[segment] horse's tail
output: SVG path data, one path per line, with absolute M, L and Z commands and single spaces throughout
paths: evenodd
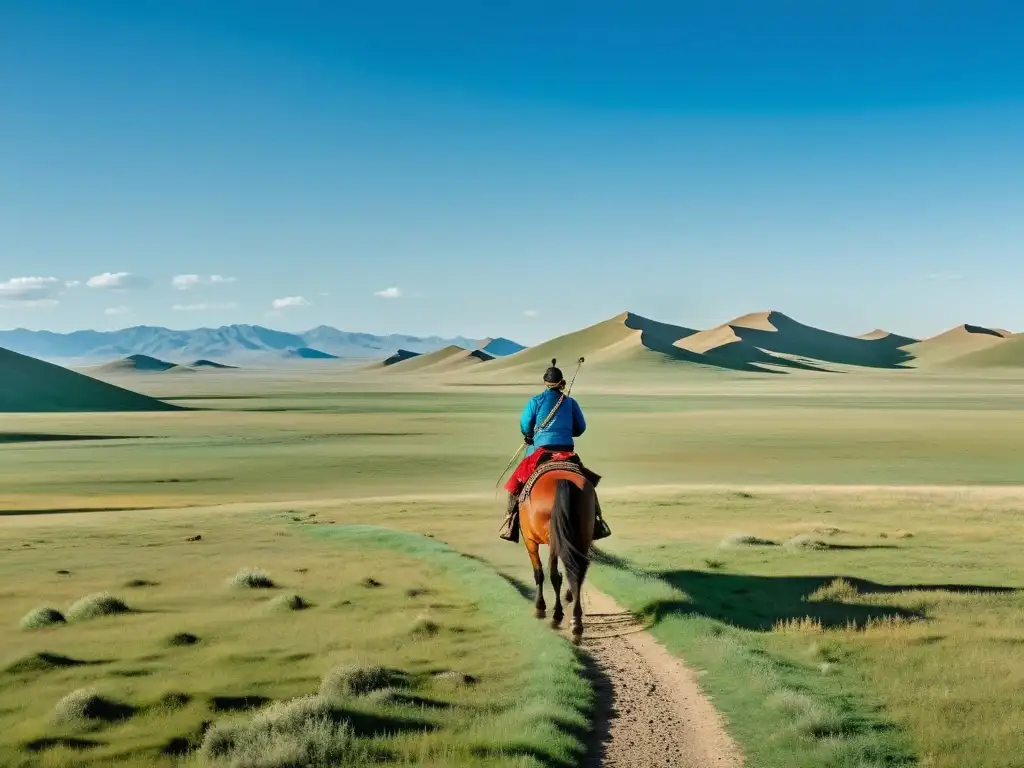
M 565 479 L 557 479 L 555 488 L 554 499 L 551 513 L 548 540 L 552 554 L 560 559 L 564 565 L 570 586 L 577 598 L 591 560 L 584 550 L 584 539 L 578 507 L 581 500 L 581 491 L 574 483 Z

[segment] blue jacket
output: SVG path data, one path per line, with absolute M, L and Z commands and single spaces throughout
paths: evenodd
M 526 455 L 531 455 L 536 448 L 548 446 L 574 446 L 574 438 L 581 436 L 586 431 L 586 424 L 582 411 L 575 400 L 567 396 L 551 421 L 543 431 L 534 434 L 534 430 L 542 424 L 560 397 L 560 393 L 552 389 L 548 389 L 529 400 L 523 410 L 520 422 L 521 431 L 524 437 L 533 436 L 533 446 L 528 448 Z

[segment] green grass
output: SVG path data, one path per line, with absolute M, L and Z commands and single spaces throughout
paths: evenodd
M 104 441 L 55 441 L 0 444 L 0 515 L 6 511 L 175 506 L 239 502 L 293 501 L 385 495 L 488 493 L 519 439 L 518 418 L 526 393 L 461 391 L 383 393 L 303 391 L 239 394 L 210 403 L 235 409 L 271 403 L 276 410 L 102 415 L 16 415 L 4 420 L 11 432 L 120 436 Z M 725 379 L 716 388 L 703 385 L 656 395 L 578 391 L 591 427 L 579 446 L 583 457 L 606 475 L 606 486 L 677 484 L 1005 484 L 1018 482 L 1024 457 L 1024 391 L 1011 380 L 958 381 L 915 376 L 914 381 L 842 376 L 820 380 L 769 377 L 771 382 Z
M 310 370 L 290 377 L 148 377 L 139 389 L 207 410 L 170 414 L 10 416 L 3 426 L 17 441 L 0 444 L 0 612 L 10 620 L 0 631 L 0 752 L 34 742 L 51 763 L 172 764 L 160 751 L 175 739 L 189 741 L 206 719 L 251 722 L 253 714 L 213 713 L 214 702 L 257 696 L 284 702 L 316 694 L 326 673 L 340 666 L 398 668 L 408 684 L 355 697 L 362 722 L 415 720 L 434 729 L 377 738 L 365 729 L 346 735 L 321 723 L 299 742 L 380 747 L 411 761 L 467 765 L 477 744 L 478 764 L 573 765 L 589 702 L 576 654 L 530 615 L 530 606 L 510 585 L 531 581 L 526 552 L 496 538 L 504 505 L 492 485 L 519 440 L 516 420 L 530 388 L 466 386 L 420 391 L 383 376 L 373 382 L 393 391 L 367 393 L 367 380 Z M 614 559 L 591 570 L 591 581 L 643 615 L 669 649 L 706 672 L 701 678 L 747 753 L 749 768 L 898 766 L 913 757 L 930 768 L 1014 766 L 1024 730 L 1018 692 L 1024 688 L 1022 593 L 991 588 L 1024 586 L 1021 473 L 1024 450 L 1024 391 L 1014 377 L 969 378 L 923 374 L 673 378 L 648 372 L 644 377 L 582 376 L 577 390 L 591 426 L 579 445 L 584 460 L 605 478 L 599 490 L 614 536 L 601 543 Z M 62 696 L 91 687 L 107 701 L 139 707 L 137 714 L 94 731 L 56 733 L 48 715 Z M 109 590 L 124 599 L 134 612 L 50 626 L 27 614 L 43 605 L 65 612 L 77 599 Z M 262 568 L 278 587 L 234 590 L 227 582 L 243 568 Z M 111 437 L 103 440 L 24 440 L 25 435 Z M 448 708 L 417 706 L 409 697 L 443 702 Z M 775 542 L 775 546 L 743 544 L 743 535 Z M 916 491 L 888 489 L 889 485 L 937 486 Z M 288 609 L 297 594 L 309 608 Z M 168 511 L 92 511 L 165 507 Z
M 788 493 L 673 497 L 615 505 L 613 524 L 624 535 L 609 541 L 607 563 L 591 571 L 596 584 L 650 621 L 653 633 L 672 651 L 708 673 L 702 679 L 742 743 L 750 766 L 893 766 L 918 762 L 938 768 L 1008 766 L 1018 759 L 1024 720 L 1018 697 L 1024 683 L 1024 591 L 1024 568 L 1014 544 L 1024 532 L 1015 498 L 871 493 L 862 495 L 820 492 L 807 499 Z M 750 548 L 720 549 L 718 541 L 732 528 L 750 529 L 778 541 L 802 534 L 826 541 L 830 549 Z M 719 561 L 713 570 L 704 564 L 711 555 Z M 658 546 L 650 543 L 654 531 L 664 539 Z
M 99 515 L 74 517 L 55 528 L 50 517 L 27 519 L 36 526 L 18 531 L 44 550 L 19 546 L 0 557 L 0 579 L 14 587 L 0 594 L 0 614 L 11 619 L 0 633 L 0 764 L 13 766 L 130 765 L 170 766 L 200 747 L 202 723 L 212 720 L 224 733 L 256 728 L 243 742 L 264 744 L 283 755 L 311 754 L 324 745 L 389 763 L 443 766 L 574 766 L 581 752 L 591 694 L 569 643 L 508 607 L 523 602 L 513 587 L 483 564 L 416 534 L 315 525 L 310 517 L 250 515 L 130 518 L 111 524 Z M 329 698 L 332 721 L 301 724 L 283 737 L 261 729 L 258 707 L 319 694 L 323 679 L 339 668 L 361 670 Z M 45 597 L 57 606 L 73 603 L 84 593 L 89 620 L 25 631 L 16 618 Z M 235 589 L 227 578 L 252 561 L 273 576 L 280 589 Z M 131 613 L 106 612 L 105 587 L 132 580 L 151 585 L 132 594 Z M 303 610 L 276 610 L 278 601 L 300 593 L 307 604 Z M 213 766 L 224 762 L 204 748 L 191 762 Z M 186 542 L 185 531 L 203 530 L 201 542 Z M 372 672 L 376 666 L 396 671 L 383 677 Z M 363 583 L 372 577 L 379 586 L 368 590 Z M 427 622 L 432 632 L 414 632 Z

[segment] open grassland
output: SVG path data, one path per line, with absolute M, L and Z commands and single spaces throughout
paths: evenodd
M 489 759 L 571 765 L 578 756 L 580 713 L 587 705 L 575 658 L 492 568 L 532 595 L 526 552 L 496 538 L 503 506 L 492 486 L 517 441 L 518 414 L 530 389 L 438 386 L 427 392 L 350 374 L 333 377 L 161 380 L 142 392 L 203 409 L 184 413 L 5 417 L 0 452 L 0 610 L 6 617 L 0 710 L 7 746 L 63 737 L 46 718 L 61 697 L 87 685 L 139 711 L 84 738 L 110 742 L 75 754 L 85 760 L 158 753 L 173 739 L 195 739 L 204 721 L 219 720 L 214 697 L 288 698 L 313 693 L 332 666 L 378 662 L 404 670 L 412 681 L 402 694 L 440 704 L 360 697 L 364 716 L 427 724 L 385 739 L 364 728 L 356 742 L 382 746 L 415 763 L 423 749 L 439 766 L 447 748 L 456 766 L 482 741 Z M 753 766 L 998 766 L 1024 766 L 1024 663 L 1024 565 L 1018 549 L 1024 531 L 1024 385 L 1013 379 L 882 376 L 698 377 L 686 381 L 595 379 L 576 389 L 592 427 L 580 443 L 581 456 L 605 478 L 599 488 L 613 533 L 590 579 L 643 618 L 666 647 L 695 665 Z M 78 599 L 105 590 L 121 598 L 136 612 L 29 631 L 17 628 L 18 618 L 44 603 L 64 612 Z M 550 638 L 544 657 L 564 672 L 554 709 L 507 709 L 531 683 L 522 659 Z M 421 532 L 475 557 L 441 562 L 431 542 L 324 525 L 329 521 Z M 261 567 L 282 584 L 277 590 L 232 591 L 224 582 L 244 566 Z M 280 614 L 267 608 L 271 594 L 296 592 L 314 607 Z M 443 668 L 474 676 L 478 682 L 450 694 L 432 672 Z M 542 753 L 527 754 L 538 714 L 548 724 Z M 189 694 L 188 703 L 166 715 L 155 707 L 174 692 Z M 185 631 L 203 639 L 193 646 L 164 647 L 165 639 Z M 410 627 L 424 616 L 442 630 L 414 640 Z M 43 652 L 101 664 L 47 666 Z M 37 753 L 58 766 L 73 754 L 59 746 Z
M 574 765 L 578 758 L 591 695 L 569 646 L 533 622 L 507 622 L 519 595 L 488 568 L 425 538 L 371 528 L 353 530 L 316 524 L 316 515 L 128 516 L 110 519 L 99 513 L 55 524 L 51 517 L 30 528 L 6 529 L 0 559 L 0 614 L 6 618 L 0 633 L 0 765 L 305 765 L 319 762 L 288 762 L 297 755 L 326 753 L 335 759 L 321 764 L 514 765 Z M 66 620 L 46 627 L 44 606 L 64 614 Z M 120 600 L 120 611 L 98 597 L 105 592 Z M 254 743 L 267 753 L 258 759 L 245 752 Z M 71 608 L 83 598 L 95 611 Z M 314 537 L 299 527 L 297 519 L 320 534 Z
M 239 378 L 238 391 L 209 394 L 201 382 L 191 391 L 178 378 L 172 402 L 217 410 L 154 414 L 9 415 L 0 431 L 0 511 L 169 506 L 250 501 L 281 501 L 423 493 L 440 494 L 487 492 L 519 441 L 518 416 L 529 390 L 491 392 L 475 388 L 433 391 L 365 391 L 379 380 L 319 377 L 304 382 Z M 591 426 L 580 447 L 584 458 L 606 474 L 608 485 L 779 483 L 820 484 L 1001 484 L 1021 482 L 1024 460 L 1024 386 L 1014 380 L 842 378 L 718 378 L 716 384 L 675 385 L 675 392 L 656 395 L 606 391 L 601 381 L 577 388 Z M 106 437 L 103 441 L 59 438 Z M 34 435 L 49 439 L 26 443 Z

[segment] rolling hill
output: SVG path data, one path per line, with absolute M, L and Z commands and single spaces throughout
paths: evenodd
M 681 341 L 678 345 L 722 363 L 783 365 L 794 364 L 821 369 L 829 364 L 873 368 L 901 368 L 911 359 L 911 355 L 900 348 L 907 338 L 893 334 L 871 334 L 872 338 L 846 336 L 802 324 L 777 311 L 750 313 L 713 329 L 699 332 Z
M 120 360 L 97 366 L 92 370 L 100 374 L 141 373 L 192 372 L 191 368 L 166 361 L 146 355 L 136 354 L 124 358 Z
M 579 357 L 585 357 L 589 366 L 609 369 L 636 370 L 653 365 L 673 365 L 693 371 L 732 370 L 769 372 L 774 368 L 757 366 L 754 362 L 763 362 L 771 366 L 793 367 L 799 364 L 747 349 L 745 357 L 734 358 L 728 354 L 708 355 L 687 346 L 690 341 L 702 333 L 690 328 L 663 323 L 629 312 L 624 312 L 612 318 L 497 360 L 486 369 L 488 373 L 517 370 L 543 371 L 554 357 L 567 376 Z M 697 348 L 704 348 L 711 334 Z M 719 338 L 714 346 L 722 344 Z
M 1024 334 L 1015 334 L 1003 337 L 1002 341 L 948 360 L 943 363 L 950 368 L 980 370 L 1006 368 L 1024 368 Z
M 233 366 L 206 359 L 200 359 L 194 361 L 189 364 L 189 367 L 197 369 L 214 369 L 218 370 L 225 369 L 237 369 L 237 366 Z
M 440 350 L 407 358 L 393 363 L 387 366 L 388 372 L 405 373 L 446 373 L 468 367 L 492 362 L 496 359 L 482 350 L 468 350 L 458 346 L 452 345 Z
M 301 348 L 287 350 L 281 354 L 286 358 L 316 360 L 339 359 L 338 356 L 320 350 L 307 347 L 299 347 Z
M 162 411 L 184 410 L 177 406 L 118 387 L 56 365 L 8 350 L 0 348 L 0 412 L 37 413 L 67 412 Z
M 905 346 L 905 351 L 911 355 L 918 366 L 942 363 L 999 345 L 1009 336 L 1008 332 L 964 323 L 936 336 Z

